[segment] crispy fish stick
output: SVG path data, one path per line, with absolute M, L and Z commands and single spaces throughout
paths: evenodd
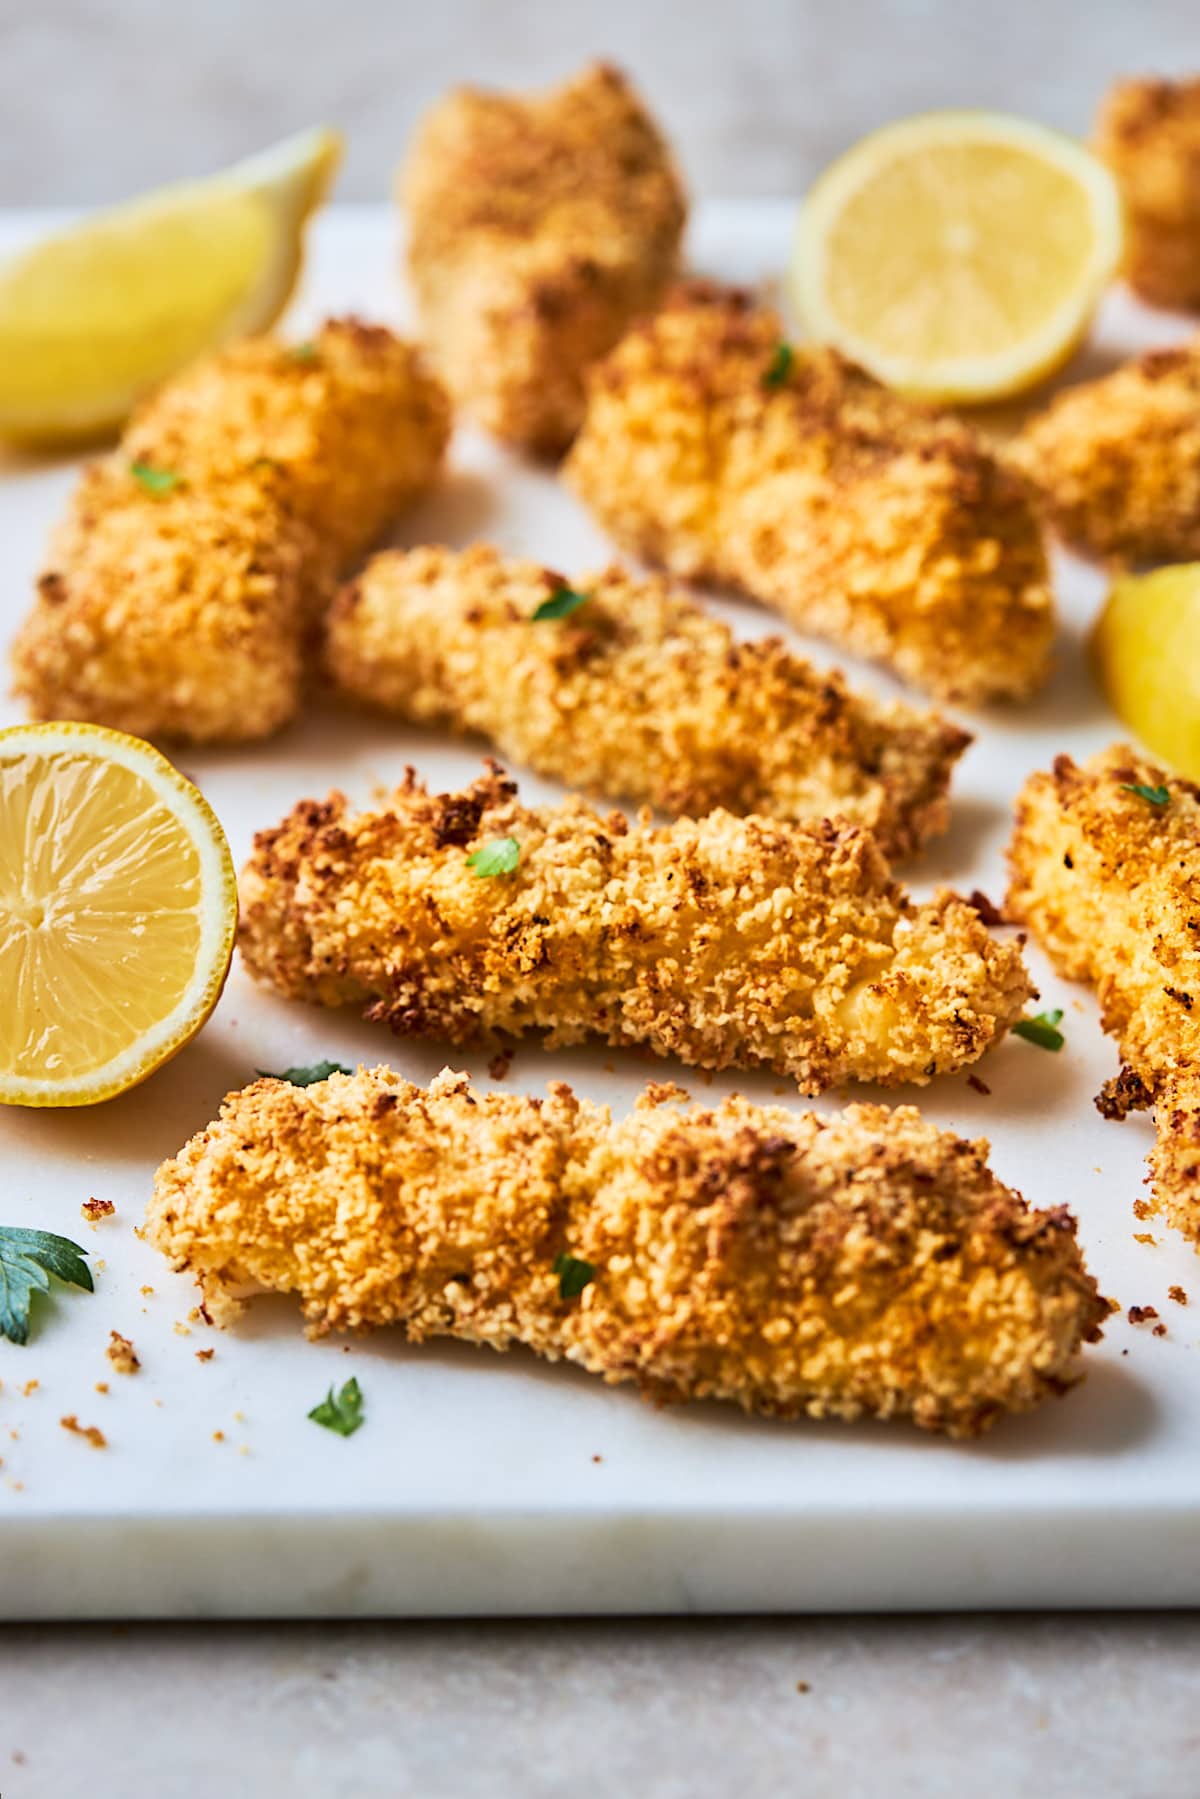
M 1097 557 L 1128 563 L 1189 561 L 1200 558 L 1200 340 L 1184 346 L 1150 352 L 1098 380 L 1069 387 L 1031 420 L 1011 449 L 1015 463 L 1038 490 L 1049 520 L 1067 542 Z
M 1096 149 L 1113 171 L 1121 191 L 1126 217 L 1125 275 L 1133 288 L 1154 305 L 1200 310 L 1200 79 L 1187 80 L 1133 79 L 1117 82 L 1106 96 L 1097 125 Z
M 583 416 L 585 369 L 614 345 L 637 316 L 652 310 L 675 271 L 686 212 L 685 196 L 665 141 L 628 83 L 611 67 L 595 63 L 571 80 L 538 96 L 521 97 L 465 88 L 451 94 L 427 115 L 400 177 L 401 197 L 409 216 L 408 263 L 418 301 L 424 338 L 454 397 L 500 438 L 539 451 L 556 452 L 568 444 Z
M 328 323 L 312 344 L 289 349 L 269 339 L 251 340 L 194 367 L 151 399 L 134 417 L 117 452 L 86 470 L 54 542 L 35 606 L 13 648 L 16 685 L 35 717 L 88 719 L 144 735 L 197 742 L 251 739 L 267 735 L 292 717 L 300 697 L 304 643 L 340 572 L 371 545 L 394 515 L 432 481 L 450 428 L 444 395 L 410 349 L 385 330 L 347 320 Z
M 860 828 L 828 821 L 792 825 L 719 811 L 657 829 L 598 814 L 578 800 L 536 810 L 519 806 L 515 786 L 493 770 L 464 793 L 431 797 L 412 780 L 376 812 L 355 813 L 342 795 L 301 803 L 278 828 L 260 833 L 241 881 L 243 955 L 251 971 L 287 995 L 327 1006 L 354 1005 L 399 1032 L 463 1043 L 501 1034 L 548 1031 L 547 1047 L 599 1037 L 613 1044 L 640 1044 L 706 1068 L 766 1066 L 813 1094 L 846 1078 L 888 1083 L 919 1082 L 974 1062 L 1014 1021 L 1032 990 L 1017 947 L 991 938 L 975 910 L 947 891 L 916 908 L 893 881 L 873 839 Z
M 1058 757 L 1052 772 L 1034 774 L 1019 797 L 1008 914 L 1028 925 L 1064 976 L 1097 984 L 1105 1029 L 1117 1037 L 1125 1067 L 1096 1102 L 1109 1117 L 1153 1102 L 1159 1142 L 1151 1162 L 1157 1201 L 1170 1223 L 1200 1244 L 1200 790 L 1119 744 L 1079 767 L 1067 756 Z
M 830 1120 L 730 1099 L 714 1110 L 679 1110 L 680 1090 L 655 1086 L 623 1122 L 556 1083 L 547 1100 L 471 1091 L 465 1076 L 444 1071 L 426 1093 L 382 1067 L 300 1089 L 268 1079 L 228 1096 L 218 1119 L 158 1170 L 147 1233 L 176 1266 L 194 1272 L 213 1318 L 225 1323 L 252 1292 L 298 1293 L 312 1332 L 399 1324 L 412 1342 L 448 1335 L 504 1351 L 516 1343 L 665 1400 L 721 1398 L 770 1416 L 900 1419 L 965 1438 L 1072 1385 L 1081 1343 L 1096 1340 L 1108 1308 L 1084 1266 L 1067 1210 L 1033 1211 L 987 1169 L 987 1143 L 964 1141 L 924 1123 L 916 1109 L 854 1106 Z
M 940 695 L 969 702 L 1026 697 L 1047 675 L 1054 622 L 1045 555 L 1036 517 L 1020 478 L 1002 467 L 968 426 L 894 395 L 832 350 L 787 347 L 778 317 L 743 294 L 696 283 L 680 288 L 653 321 L 635 330 L 593 374 L 586 420 L 567 463 L 567 479 L 621 544 L 679 575 L 732 584 L 782 612 L 798 627 L 890 664 L 903 677 Z
M 485 734 L 505 755 L 592 792 L 649 803 L 665 812 L 698 814 L 717 808 L 790 820 L 838 814 L 872 829 L 889 858 L 909 854 L 947 824 L 950 771 L 970 737 L 938 717 L 850 692 L 840 674 L 821 674 L 776 638 L 739 644 L 727 626 L 656 579 L 637 579 L 615 568 L 573 583 L 534 563 L 505 560 L 483 546 L 460 554 L 436 548 L 381 553 L 340 596 L 331 611 L 326 656 L 342 690 L 414 721 Z M 567 615 L 553 614 L 580 593 L 588 598 Z

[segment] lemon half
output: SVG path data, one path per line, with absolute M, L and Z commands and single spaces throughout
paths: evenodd
M 0 268 L 0 436 L 27 443 L 70 442 L 117 428 L 139 398 L 197 356 L 273 323 L 289 300 L 300 268 L 305 221 L 323 197 L 341 157 L 341 139 L 334 131 L 310 130 L 208 179 L 164 187 L 45 240 Z
M 1093 633 L 1092 650 L 1098 677 L 1114 711 L 1149 750 L 1183 777 L 1200 782 L 1200 562 L 1119 578 L 1114 584 Z
M 0 1103 L 30 1106 L 80 1106 L 103 1100 L 134 1086 L 183 1046 L 198 1030 L 217 1002 L 229 968 L 238 918 L 234 864 L 222 828 L 204 798 L 158 751 L 138 739 L 91 724 L 19 725 L 0 734 Z
M 861 140 L 820 178 L 802 209 L 791 272 L 792 299 L 812 335 L 833 344 L 900 391 L 931 399 L 983 401 L 1022 391 L 1054 370 L 1079 342 L 1122 253 L 1122 212 L 1116 182 L 1104 165 L 1073 139 L 1019 118 L 984 111 L 925 114 L 884 128 Z

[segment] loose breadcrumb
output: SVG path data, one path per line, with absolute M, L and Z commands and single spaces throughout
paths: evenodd
M 118 1373 L 128 1375 L 136 1373 L 141 1367 L 140 1360 L 131 1341 L 113 1329 L 110 1333 L 110 1343 L 105 1353 Z
M 422 335 L 450 391 L 489 431 L 510 442 L 548 453 L 565 448 L 581 422 L 586 368 L 613 346 L 636 317 L 652 310 L 676 268 L 687 203 L 666 143 L 627 80 L 608 64 L 592 64 L 574 78 L 540 95 L 519 96 L 461 87 L 425 117 L 397 184 L 409 220 L 408 267 L 420 309 Z
M 1096 149 L 1113 171 L 1121 191 L 1126 223 L 1125 275 L 1133 289 L 1154 305 L 1200 310 L 1200 78 L 1178 81 L 1144 78 L 1115 83 L 1105 98 L 1097 124 Z
M 93 1197 L 82 1202 L 80 1210 L 83 1217 L 94 1224 L 115 1214 L 115 1205 L 112 1201 Z
M 742 293 L 694 282 L 676 291 L 655 319 L 634 331 L 592 375 L 586 421 L 567 464 L 567 479 L 617 539 L 636 554 L 683 576 L 732 584 L 784 613 L 796 626 L 888 663 L 904 678 L 945 697 L 971 702 L 1028 696 L 1047 676 L 1055 622 L 1045 552 L 1036 515 L 1021 478 L 1001 464 L 970 426 L 889 392 L 833 350 L 801 346 L 777 381 L 772 377 L 783 329 L 779 316 Z
M 83 1438 L 93 1449 L 103 1449 L 107 1447 L 107 1440 L 104 1434 L 98 1427 L 81 1425 L 76 1415 L 72 1414 L 60 1418 L 60 1425 L 67 1432 Z
M 1181 1306 L 1185 1306 L 1189 1303 L 1187 1294 L 1183 1287 L 1176 1284 L 1174 1284 L 1168 1287 L 1168 1297 L 1173 1301 Z
M 892 879 L 873 839 L 858 827 L 827 821 L 791 825 L 719 811 L 659 828 L 599 814 L 577 799 L 534 810 L 519 805 L 513 784 L 495 767 L 462 793 L 430 797 L 413 776 L 376 811 L 355 812 L 343 795 L 301 802 L 279 827 L 260 833 L 241 881 L 241 949 L 249 971 L 292 997 L 327 1006 L 353 1005 L 401 1033 L 458 1043 L 545 1030 L 550 1048 L 598 1037 L 611 1044 L 641 1044 L 704 1068 L 766 1066 L 813 1094 L 845 1079 L 924 1082 L 973 1062 L 1011 1026 L 1033 992 L 1017 946 L 991 938 L 975 911 L 947 890 L 916 907 Z M 511 872 L 479 877 L 469 858 L 489 846 L 512 839 L 518 860 Z
M 35 604 L 13 647 L 16 687 L 36 718 L 85 718 L 150 738 L 231 742 L 266 736 L 291 718 L 299 703 L 306 639 L 340 569 L 366 551 L 398 511 L 430 483 L 440 462 L 450 430 L 445 396 L 411 348 L 383 329 L 351 319 L 327 322 L 305 358 L 271 338 L 251 339 L 196 365 L 148 401 L 134 416 L 117 451 L 86 469 L 52 545 Z
M 616 568 L 571 580 L 532 562 L 506 560 L 488 547 L 460 553 L 434 548 L 384 552 L 341 594 L 330 613 L 327 658 L 344 691 L 414 721 L 481 733 L 512 758 L 585 791 L 649 803 L 664 812 L 697 815 L 717 807 L 790 820 L 838 814 L 872 828 L 890 858 L 910 854 L 947 823 L 950 773 L 970 736 L 935 716 L 852 693 L 838 673 L 823 675 L 775 638 L 739 644 L 727 626 L 659 580 L 636 578 Z M 588 595 L 584 605 L 563 618 L 535 618 L 538 608 L 564 589 Z
M 228 1322 L 253 1292 L 298 1293 L 312 1333 L 399 1324 L 412 1342 L 447 1334 L 501 1350 L 520 1343 L 661 1399 L 721 1398 L 772 1416 L 909 1418 L 924 1427 L 965 1437 L 1070 1385 L 1081 1343 L 1095 1340 L 1108 1310 L 1085 1269 L 1066 1208 L 1036 1213 L 988 1171 L 985 1146 L 930 1127 L 914 1109 L 857 1106 L 830 1120 L 728 1098 L 716 1109 L 681 1110 L 679 1089 L 656 1085 L 624 1121 L 556 1082 L 545 1099 L 471 1091 L 466 1077 L 445 1070 L 425 1092 L 383 1068 L 300 1088 L 269 1078 L 228 1096 L 217 1119 L 158 1170 L 146 1234 L 177 1268 L 191 1270 L 218 1322 Z M 561 1256 L 586 1263 L 592 1276 L 577 1297 L 561 1294 Z
M 1104 1028 L 1116 1037 L 1134 1080 L 1108 1084 L 1099 1103 L 1108 1116 L 1120 1117 L 1133 1105 L 1154 1103 L 1158 1142 L 1151 1159 L 1156 1202 L 1172 1225 L 1200 1244 L 1200 790 L 1125 745 L 1116 745 L 1079 767 L 1067 756 L 1058 757 L 1051 772 L 1031 776 L 1018 801 L 1007 912 L 1029 926 L 1061 974 L 1097 984 Z M 1131 788 L 1166 786 L 1169 803 L 1155 806 Z M 1135 1203 L 1139 1218 L 1151 1211 L 1145 1202 Z

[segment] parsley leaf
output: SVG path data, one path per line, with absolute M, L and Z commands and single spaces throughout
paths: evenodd
M 1049 1012 L 1018 1020 L 1012 1027 L 1013 1033 L 1042 1048 L 1056 1052 L 1064 1046 L 1065 1038 L 1058 1028 L 1063 1016 L 1062 1008 L 1057 1008 Z
M 553 1272 L 559 1276 L 559 1290 L 561 1299 L 576 1298 L 595 1278 L 595 1267 L 589 1262 L 560 1252 L 553 1264 Z
M 517 868 L 520 857 L 520 844 L 512 835 L 492 840 L 467 857 L 467 866 L 472 869 L 477 879 L 512 873 Z
M 325 1399 L 307 1413 L 310 1420 L 343 1437 L 352 1436 L 365 1421 L 363 1413 L 363 1397 L 357 1379 L 352 1377 L 337 1393 L 331 1386 Z
M 564 585 L 559 588 L 550 596 L 539 604 L 531 616 L 533 622 L 557 619 L 568 616 L 574 612 L 591 598 L 590 594 L 578 591 Z
M 86 1252 L 71 1240 L 51 1233 L 25 1228 L 0 1226 L 0 1335 L 17 1344 L 27 1343 L 31 1305 L 34 1293 L 50 1291 L 50 1277 L 90 1292 L 94 1290 L 92 1275 L 83 1258 Z
M 147 492 L 157 497 L 164 496 L 183 484 L 183 478 L 172 470 L 158 468 L 140 459 L 130 463 L 129 472 Z
M 1170 802 L 1170 790 L 1164 785 L 1150 786 L 1142 784 L 1133 784 L 1121 783 L 1121 789 L 1137 796 L 1156 807 L 1164 807 Z
M 325 1060 L 306 1066 L 293 1066 L 279 1073 L 259 1069 L 255 1071 L 260 1077 L 282 1080 L 298 1087 L 307 1087 L 322 1081 L 336 1073 L 350 1075 L 355 1071 L 337 1062 Z
M 794 361 L 794 353 L 790 344 L 782 341 L 776 348 L 771 362 L 762 377 L 762 385 L 770 389 L 781 387 L 786 381 Z
M 307 340 L 291 347 L 287 352 L 290 359 L 299 362 L 310 362 L 315 360 L 317 356 L 317 346 L 313 341 Z

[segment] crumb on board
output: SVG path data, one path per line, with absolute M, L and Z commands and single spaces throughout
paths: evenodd
M 121 1374 L 131 1375 L 137 1372 L 142 1365 L 131 1341 L 115 1330 L 111 1330 L 109 1344 L 106 1350 L 106 1355 L 116 1371 Z
M 514 1056 L 514 1051 L 512 1047 L 504 1046 L 493 1056 L 488 1065 L 488 1071 L 491 1079 L 498 1082 L 505 1079 L 511 1067 Z
M 215 1353 L 214 1349 L 210 1347 L 195 1352 L 196 1359 L 201 1362 L 207 1362 L 212 1360 Z
M 1133 1232 L 1134 1240 L 1142 1244 L 1153 1246 L 1157 1246 L 1157 1239 L 1152 1233 L 1146 1232 Z
M 103 1381 L 95 1383 L 94 1391 L 99 1394 L 106 1395 L 110 1392 L 109 1383 Z
M 806 1694 L 811 1691 L 811 1687 L 810 1683 L 804 1680 L 798 1680 L 796 1683 L 796 1691 L 800 1694 Z
M 225 1433 L 219 1429 L 212 1432 L 212 1440 L 216 1443 L 223 1443 L 225 1440 Z
M 1185 1306 L 1189 1303 L 1187 1294 L 1183 1287 L 1177 1284 L 1172 1284 L 1168 1289 L 1168 1297 L 1181 1306 Z
M 140 1287 L 140 1292 L 143 1297 L 152 1297 L 155 1293 L 155 1288 L 151 1285 L 144 1285 Z
M 38 1390 L 40 1383 L 38 1379 L 34 1378 L 25 1382 L 22 1391 L 23 1397 L 29 1397 Z
M 80 1210 L 83 1217 L 91 1223 L 96 1223 L 105 1218 L 113 1216 L 116 1209 L 113 1201 L 90 1197 L 81 1204 Z
M 1140 1221 L 1144 1221 L 1154 1215 L 1154 1208 L 1149 1201 L 1138 1198 L 1133 1201 L 1133 1214 Z
M 603 1460 L 603 1456 L 597 1453 L 592 1455 L 591 1459 L 594 1464 L 601 1464 Z
M 1152 1329 L 1152 1334 L 1156 1337 L 1164 1337 L 1168 1334 L 1166 1324 L 1160 1321 L 1154 1325 Z
M 176 1320 L 173 1326 L 174 1334 L 181 1336 L 188 1336 L 192 1334 L 191 1327 L 185 1320 Z
M 1126 1313 L 1129 1324 L 1135 1325 L 1158 1319 L 1159 1314 L 1153 1305 L 1131 1305 Z
M 107 1447 L 107 1440 L 99 1427 L 81 1425 L 75 1413 L 63 1416 L 60 1420 L 61 1427 L 70 1434 L 76 1435 L 87 1441 L 90 1446 L 96 1449 L 103 1449 Z
M 984 1096 L 989 1096 L 991 1092 L 990 1087 L 977 1075 L 973 1073 L 967 1076 L 967 1084 L 975 1091 Z

